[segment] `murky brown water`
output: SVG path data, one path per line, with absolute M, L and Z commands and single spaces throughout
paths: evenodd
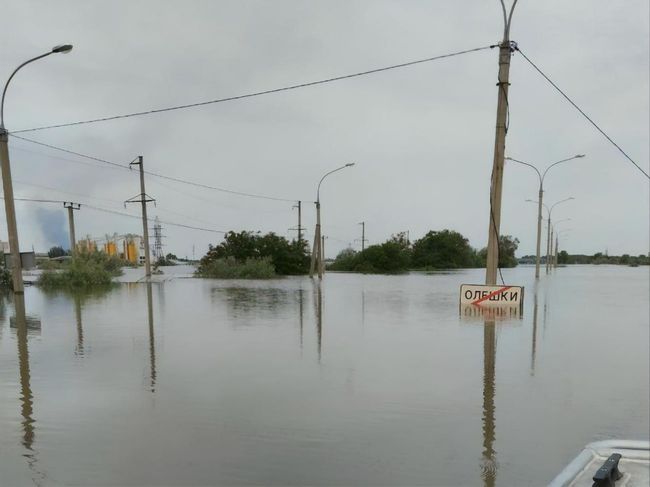
M 459 316 L 458 293 L 460 284 L 482 282 L 482 270 L 435 275 L 371 276 L 328 274 L 320 287 L 305 277 L 253 282 L 177 279 L 161 284 L 124 284 L 109 293 L 90 295 L 49 294 L 30 287 L 25 295 L 26 320 L 21 313 L 22 302 L 0 298 L 0 485 L 460 485 L 544 485 L 589 441 L 614 437 L 647 439 L 649 428 L 649 268 L 587 267 L 560 268 L 535 289 L 530 266 L 504 272 L 507 282 L 527 286 L 523 317 L 504 317 L 486 326 L 482 317 Z

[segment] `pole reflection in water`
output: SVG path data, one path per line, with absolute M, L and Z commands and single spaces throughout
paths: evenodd
M 361 297 L 362 297 L 361 302 L 361 317 L 362 331 L 365 331 L 365 290 L 362 290 Z
M 481 466 L 481 475 L 485 486 L 492 487 L 495 485 L 498 466 L 496 459 L 496 453 L 494 449 L 495 433 L 495 372 L 496 350 L 496 327 L 494 321 L 485 321 L 484 326 L 484 365 L 483 388 L 483 458 Z
M 151 282 L 146 282 L 147 296 L 148 323 L 149 331 L 149 341 L 150 363 L 150 389 L 152 393 L 155 392 L 156 380 L 156 367 L 155 344 L 153 313 L 152 292 L 152 286 Z
M 21 442 L 27 452 L 23 455 L 27 460 L 29 468 L 38 476 L 32 479 L 36 485 L 40 485 L 45 478 L 44 473 L 37 471 L 37 453 L 34 449 L 35 431 L 35 420 L 33 416 L 33 411 L 34 399 L 31 387 L 31 378 L 29 358 L 27 316 L 26 318 L 25 307 L 24 294 L 15 294 L 13 297 L 15 312 L 16 338 L 17 338 L 19 370 L 21 391 L 20 395 L 23 435 Z
M 300 337 L 300 344 L 301 352 L 302 354 L 303 344 L 303 315 L 304 295 L 304 291 L 302 287 L 298 290 L 299 304 L 299 315 Z
M 544 292 L 544 296 L 543 317 L 543 336 L 545 335 L 547 320 L 548 299 L 548 288 L 545 288 Z
M 533 324 L 532 337 L 531 363 L 531 375 L 534 375 L 535 371 L 536 347 L 537 324 L 538 306 L 538 302 L 537 287 L 535 287 L 534 294 Z
M 317 333 L 318 358 L 319 364 L 321 360 L 322 348 L 322 291 L 321 286 L 319 281 L 315 285 L 315 295 L 314 299 L 316 319 Z
M 81 297 L 77 294 L 74 295 L 75 309 L 77 332 L 77 345 L 75 350 L 75 354 L 80 356 L 84 356 L 84 344 L 83 329 L 81 311 Z

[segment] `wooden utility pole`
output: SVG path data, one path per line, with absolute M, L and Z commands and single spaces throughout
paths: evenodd
M 509 73 L 511 56 L 516 45 L 509 40 L 510 26 L 513 12 L 516 4 L 516 0 L 512 4 L 509 14 L 506 14 L 506 7 L 501 0 L 504 22 L 504 32 L 503 39 L 499 46 L 499 69 L 497 86 L 498 90 L 498 97 L 494 153 L 490 192 L 489 233 L 487 251 L 486 274 L 486 285 L 496 285 L 499 256 L 499 240 L 501 209 L 503 176 L 505 145 L 507 129 L 508 105 Z
M 143 156 L 138 156 L 135 160 L 130 163 L 130 166 L 135 165 L 139 165 L 140 177 L 140 187 L 141 191 L 140 194 L 130 199 L 125 201 L 125 203 L 133 203 L 140 202 L 142 210 L 143 229 L 143 233 L 145 257 L 145 277 L 150 279 L 151 275 L 150 250 L 149 245 L 148 223 L 146 203 L 151 202 L 155 202 L 155 199 L 151 198 L 146 194 L 144 177 Z
M 74 224 L 74 215 L 73 210 L 80 210 L 80 204 L 71 202 L 64 202 L 63 205 L 68 210 L 69 226 L 70 250 L 71 254 L 74 254 L 76 250 L 75 225 Z
M 14 293 L 19 294 L 24 292 L 24 287 L 22 273 L 22 265 L 20 253 L 13 190 L 8 147 L 8 133 L 0 121 L 0 168 L 2 175 L 3 190 L 8 234 L 8 240 L 10 248 L 12 267 L 12 281 Z

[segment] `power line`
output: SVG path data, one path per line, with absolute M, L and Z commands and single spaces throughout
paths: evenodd
M 162 223 L 168 225 L 191 229 L 215 233 L 225 234 L 228 232 L 209 228 L 193 226 L 174 222 L 159 220 Z M 126 217 L 141 219 L 141 216 L 134 215 L 130 214 L 83 203 L 83 207 L 94 210 Z M 43 203 L 52 203 L 61 204 L 66 203 L 62 200 L 52 200 L 28 198 L 14 198 L 15 201 L 21 201 Z M 151 222 L 155 221 L 155 219 L 148 218 L 147 221 Z
M 524 54 L 518 46 L 516 49 L 533 68 L 549 83 L 585 118 L 614 146 L 640 171 L 650 180 L 650 175 L 642 168 L 606 133 L 562 90 L 534 63 Z
M 38 145 L 59 151 L 74 155 L 98 162 L 118 167 L 125 169 L 130 170 L 130 166 L 113 162 L 93 156 L 48 144 L 31 139 L 11 134 L 15 138 Z
M 261 91 L 212 100 L 143 111 L 86 120 L 52 125 L 19 130 L 11 133 L 20 133 L 94 123 L 147 115 L 171 111 L 191 108 L 261 96 L 286 91 L 324 84 L 401 68 L 452 57 L 468 53 L 489 49 L 491 46 L 484 46 L 427 58 L 349 74 L 330 78 Z
M 159 222 L 168 225 L 191 229 L 215 233 L 225 234 L 228 232 L 224 231 L 202 227 L 198 227 L 174 222 L 159 220 Z M 140 219 L 143 217 L 113 210 L 112 210 L 85 204 L 84 207 L 98 211 L 109 213 L 117 215 L 124 216 L 132 218 Z M 156 220 L 148 217 L 147 221 L 152 222 Z
M 294 203 L 298 199 L 290 199 L 245 192 L 218 187 L 183 179 L 145 170 L 143 173 L 156 177 L 180 183 L 235 195 L 260 199 Z M 11 136 L 24 141 L 81 157 L 91 160 L 127 170 L 131 170 L 129 166 L 93 156 L 48 144 L 24 137 L 12 134 Z
M 22 185 L 31 186 L 56 192 L 61 194 L 85 198 L 93 200 L 99 200 L 119 205 L 123 205 L 124 201 L 115 200 L 79 193 L 67 191 L 48 186 L 24 182 L 25 181 L 14 180 L 14 182 Z M 185 219 L 192 220 L 197 222 L 210 224 L 210 222 L 195 217 L 191 217 L 182 213 L 157 206 L 157 211 L 171 214 L 179 216 Z M 53 201 L 47 200 L 47 202 L 61 202 L 57 200 Z M 25 199 L 25 201 L 35 201 L 31 199 Z

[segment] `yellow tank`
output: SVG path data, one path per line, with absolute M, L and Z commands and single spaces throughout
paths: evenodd
M 93 241 L 88 238 L 87 239 L 79 240 L 81 241 L 77 242 L 76 247 L 77 251 L 84 252 L 92 252 L 96 251 L 97 247 L 96 246 L 96 242 Z
M 109 241 L 104 245 L 104 249 L 106 253 L 110 256 L 118 255 L 117 254 L 117 246 L 115 242 L 111 241 Z
M 137 264 L 138 260 L 138 249 L 134 241 L 132 240 L 126 242 L 126 260 L 127 260 L 132 263 Z

